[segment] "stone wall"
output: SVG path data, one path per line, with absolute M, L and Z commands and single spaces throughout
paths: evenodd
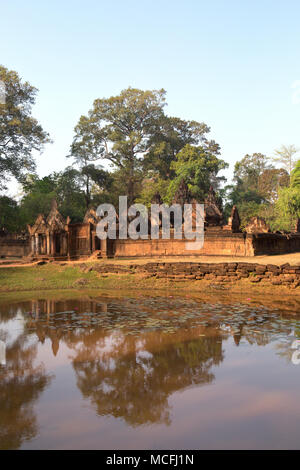
M 186 243 L 189 240 L 165 240 L 161 239 L 157 240 L 108 240 L 107 243 L 101 242 L 101 252 L 103 257 L 144 257 L 201 255 L 242 256 L 270 255 L 296 252 L 300 252 L 300 233 L 285 234 L 265 233 L 254 233 L 250 234 L 242 233 L 233 233 L 229 231 L 219 229 L 205 231 L 204 245 L 202 249 L 198 250 L 186 250 Z M 77 258 L 89 256 L 92 252 L 94 246 L 90 223 L 85 224 L 68 224 L 68 255 L 72 258 Z M 29 240 L 12 236 L 8 236 L 0 237 L 0 256 L 5 257 L 21 257 L 26 256 L 30 253 Z
M 169 279 L 175 281 L 198 280 L 207 280 L 221 283 L 232 282 L 236 282 L 242 279 L 248 279 L 254 283 L 265 282 L 275 286 L 278 285 L 287 285 L 294 288 L 300 286 L 300 266 L 292 266 L 285 264 L 280 266 L 268 264 L 269 265 L 263 265 L 255 263 L 208 263 L 183 262 L 173 263 L 164 262 L 160 263 L 148 263 L 143 265 L 133 264 L 127 266 L 112 264 L 100 264 L 92 268 L 102 274 L 112 273 L 119 274 L 130 274 L 141 273 L 149 277 Z M 92 269 L 86 268 L 83 265 L 83 269 Z
M 254 250 L 252 242 L 252 238 L 242 233 L 233 233 L 219 230 L 221 231 L 209 231 L 205 233 L 204 244 L 203 249 L 189 250 L 186 249 L 186 243 L 189 240 L 175 240 L 177 239 L 165 240 L 161 239 L 157 240 L 115 240 L 114 245 L 114 253 L 115 257 L 140 257 L 163 256 L 201 255 L 254 256 Z
M 21 239 L 5 237 L 1 237 L 0 240 L 0 257 L 11 257 L 16 258 L 14 257 L 20 258 L 26 256 L 30 253 L 30 250 L 29 239 Z
M 254 255 L 261 255 L 270 254 L 268 255 L 291 253 L 300 251 L 300 233 L 283 234 L 271 233 L 258 233 L 254 234 L 247 234 L 247 238 L 252 238 L 253 252 Z
M 233 233 L 228 231 L 214 230 L 205 232 L 204 244 L 202 249 L 198 250 L 186 250 L 186 240 L 161 240 L 115 240 L 113 249 L 115 257 L 140 257 L 163 256 L 203 255 L 243 256 L 268 255 L 290 253 L 300 251 L 300 234 L 292 234 L 258 233 L 254 234 L 238 233 Z
M 78 223 L 76 224 L 68 224 L 68 240 L 69 248 L 68 252 L 70 257 L 75 257 L 86 256 L 91 254 L 91 249 L 90 226 L 89 222 L 86 224 Z

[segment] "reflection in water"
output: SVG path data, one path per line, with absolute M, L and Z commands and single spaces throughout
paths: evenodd
M 221 342 L 213 338 L 198 338 L 191 341 L 182 341 L 178 337 L 178 342 L 165 345 L 160 335 L 156 338 L 157 346 L 151 353 L 153 342 L 146 339 L 138 340 L 117 337 L 115 341 L 111 341 L 112 351 L 103 355 L 100 353 L 98 358 L 91 361 L 80 361 L 81 352 L 74 359 L 74 368 L 76 373 L 78 386 L 84 397 L 89 397 L 100 415 L 107 414 L 123 418 L 131 425 L 139 425 L 149 423 L 161 422 L 170 423 L 168 397 L 174 392 L 194 384 L 198 385 L 212 382 L 214 376 L 210 371 L 212 364 L 218 364 L 222 359 Z
M 236 348 L 264 347 L 274 342 L 274 353 L 289 360 L 292 354 L 291 343 L 299 336 L 300 319 L 297 315 L 291 316 L 279 306 L 271 308 L 260 304 L 251 304 L 199 301 L 191 299 L 170 297 L 113 299 L 103 297 L 99 299 L 58 301 L 48 300 L 33 301 L 0 306 L 0 339 L 6 343 L 6 366 L 0 369 L 0 449 L 18 448 L 40 434 L 36 406 L 42 396 L 56 378 L 48 364 L 50 350 L 46 348 L 51 344 L 51 355 L 56 359 L 67 351 L 67 363 L 73 372 L 77 389 L 99 417 L 104 416 L 119 418 L 131 428 L 147 425 L 163 425 L 172 426 L 174 412 L 169 399 L 177 392 L 182 392 L 194 387 L 198 388 L 216 383 L 216 372 L 226 360 L 224 348 L 231 337 Z M 43 357 L 46 366 L 41 363 L 39 353 L 46 351 Z
M 156 321 L 147 314 L 150 304 L 152 309 L 157 302 L 144 300 L 141 302 L 136 301 L 128 302 L 100 302 L 91 301 L 80 306 L 80 310 L 66 310 L 71 304 L 62 304 L 58 305 L 53 302 L 36 302 L 32 304 L 32 315 L 26 324 L 29 329 L 33 328 L 42 344 L 48 336 L 51 340 L 53 355 L 57 354 L 61 340 L 65 342 L 72 351 L 72 362 L 76 374 L 77 384 L 83 396 L 91 400 L 99 415 L 110 415 L 124 419 L 132 426 L 150 423 L 170 423 L 168 397 L 174 392 L 192 385 L 208 384 L 215 378 L 210 370 L 213 365 L 217 365 L 223 360 L 221 335 L 199 336 L 204 328 L 200 327 L 191 335 L 176 324 L 176 316 L 169 310 L 170 306 L 168 302 L 158 303 L 167 315 L 171 315 L 172 327 L 160 313 L 160 321 Z M 134 330 L 122 333 L 123 325 Z M 175 334 L 171 341 L 167 338 L 171 333 Z M 55 320 L 51 318 L 52 312 L 56 312 Z M 102 328 L 97 328 L 100 322 Z
M 19 448 L 24 440 L 32 439 L 38 433 L 36 419 L 33 408 L 34 403 L 50 382 L 50 377 L 45 372 L 45 368 L 40 364 L 36 364 L 37 352 L 37 346 L 36 342 L 32 343 L 28 337 L 22 333 L 11 339 L 9 334 L 0 328 L 0 337 L 5 340 L 6 348 L 6 361 L 4 366 L 0 367 L 0 448 L 3 449 L 14 449 Z M 13 316 L 11 311 L 6 311 L 1 315 L 2 324 Z

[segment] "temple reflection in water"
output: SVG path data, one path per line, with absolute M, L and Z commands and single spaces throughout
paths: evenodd
M 102 297 L 98 299 L 64 300 L 45 299 L 0 305 L 0 339 L 6 343 L 6 367 L 0 367 L 0 448 L 18 448 L 39 434 L 39 428 L 35 408 L 41 397 L 51 385 L 55 375 L 39 358 L 42 350 L 51 352 L 54 363 L 64 356 L 71 366 L 76 385 L 83 400 L 87 400 L 97 415 L 120 418 L 131 427 L 158 424 L 170 426 L 173 420 L 170 398 L 176 392 L 181 392 L 193 387 L 209 387 L 215 382 L 216 372 L 226 358 L 224 347 L 228 339 L 232 338 L 235 349 L 241 345 L 267 345 L 281 337 L 286 341 L 276 345 L 276 354 L 290 361 L 291 352 L 288 338 L 299 331 L 300 323 L 297 317 L 285 316 L 284 311 L 277 312 L 263 306 L 204 302 L 178 298 L 110 298 Z

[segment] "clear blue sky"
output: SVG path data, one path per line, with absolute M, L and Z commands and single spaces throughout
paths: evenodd
M 211 127 L 211 136 L 221 145 L 223 158 L 230 163 L 230 177 L 234 163 L 247 153 L 260 152 L 270 155 L 280 144 L 294 144 L 300 147 L 300 100 L 294 95 L 300 88 L 291 88 L 300 77 L 300 4 L 299 0 L 183 0 L 125 0 L 81 0 L 42 1 L 34 0 L 6 2 L 2 0 L 0 8 L 0 64 L 17 71 L 21 76 L 39 89 L 37 100 L 33 113 L 55 140 L 38 159 L 38 169 L 40 176 L 63 168 L 71 162 L 65 159 L 73 134 L 73 129 L 81 114 L 86 114 L 95 98 L 113 96 L 129 86 L 145 89 L 165 88 L 167 92 L 168 114 L 183 118 L 203 121 Z

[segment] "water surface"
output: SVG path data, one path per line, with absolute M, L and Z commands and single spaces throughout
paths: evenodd
M 33 300 L 0 303 L 0 339 L 6 344 L 6 364 L 0 365 L 0 449 L 167 449 L 267 449 L 300 448 L 300 344 L 297 340 L 300 335 L 300 303 L 296 301 L 289 303 L 265 299 L 258 301 L 247 298 L 241 300 L 211 297 L 204 300 L 185 296 L 138 296 L 110 297 L 103 295 L 95 298 L 82 295 L 81 299 L 56 300 L 44 298 Z

